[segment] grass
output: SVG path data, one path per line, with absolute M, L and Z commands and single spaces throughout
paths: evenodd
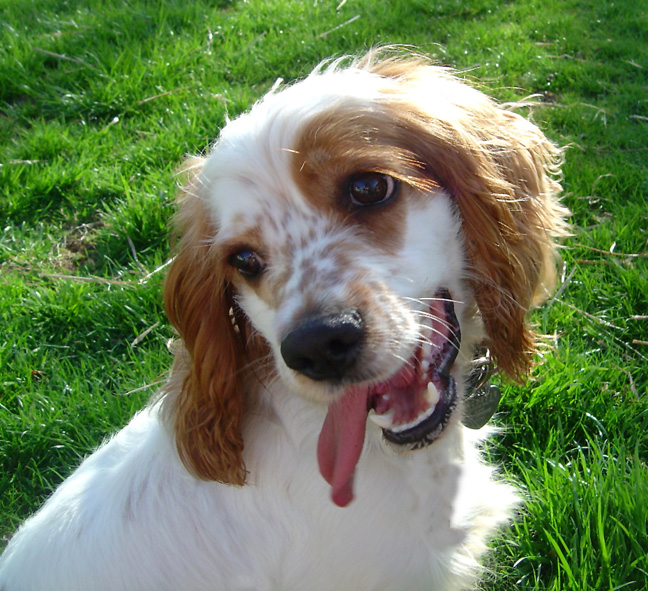
M 535 315 L 541 330 L 557 338 L 527 387 L 504 385 L 504 401 L 497 421 L 507 429 L 487 450 L 507 476 L 518 481 L 529 499 L 525 510 L 497 544 L 485 589 L 597 590 L 642 590 L 648 586 L 648 337 L 648 151 L 648 3 L 564 0 L 453 0 L 394 2 L 385 0 L 305 1 L 293 0 L 100 2 L 96 0 L 0 0 L 0 262 L 0 537 L 6 538 L 84 456 L 146 401 L 171 361 L 164 345 L 172 333 L 162 313 L 160 288 L 168 255 L 166 236 L 175 185 L 173 174 L 185 155 L 206 150 L 225 120 L 247 108 L 280 77 L 289 80 L 304 74 L 325 56 L 359 52 L 376 43 L 411 43 L 442 62 L 460 69 L 503 101 L 539 95 L 532 116 L 558 144 L 568 146 L 564 170 L 565 202 L 573 212 L 574 235 L 565 245 L 563 282 L 557 297 Z

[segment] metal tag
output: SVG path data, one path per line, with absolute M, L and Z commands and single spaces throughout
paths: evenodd
M 463 424 L 470 429 L 480 429 L 487 423 L 496 411 L 501 397 L 500 391 L 498 387 L 492 384 L 486 383 L 480 388 L 473 391 L 464 401 L 464 411 Z

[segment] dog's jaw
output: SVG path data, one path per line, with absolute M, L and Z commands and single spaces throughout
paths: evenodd
M 343 508 L 353 500 L 353 480 L 364 442 L 367 415 L 382 428 L 385 440 L 405 449 L 417 449 L 434 443 L 442 434 L 457 406 L 457 388 L 453 373 L 460 346 L 460 328 L 454 310 L 454 303 L 448 290 L 440 290 L 432 300 L 429 311 L 424 314 L 419 344 L 397 373 L 385 381 L 355 385 L 345 389 L 341 397 L 330 405 L 319 439 L 318 448 L 318 461 L 322 475 L 331 486 L 331 496 L 334 503 Z

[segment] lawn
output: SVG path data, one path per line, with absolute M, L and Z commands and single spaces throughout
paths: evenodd
M 572 211 L 573 235 L 565 243 L 561 284 L 555 298 L 535 314 L 538 326 L 553 339 L 527 386 L 503 384 L 503 402 L 495 422 L 505 429 L 486 451 L 527 496 L 526 509 L 494 545 L 484 589 L 601 590 L 648 588 L 648 51 L 648 0 L 509 0 L 394 0 L 104 1 L 96 0 L 0 0 L 0 405 L 0 549 L 15 528 L 104 436 L 125 423 L 156 389 L 171 361 L 165 344 L 173 335 L 161 307 L 161 286 L 169 254 L 167 235 L 176 184 L 174 173 L 186 155 L 206 150 L 225 121 L 246 109 L 279 78 L 290 80 L 305 74 L 324 57 L 360 52 L 373 44 L 412 44 L 505 102 L 535 95 L 534 106 L 525 110 L 556 143 L 567 147 L 564 171 L 564 202 Z

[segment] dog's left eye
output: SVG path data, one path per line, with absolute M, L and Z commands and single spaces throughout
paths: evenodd
M 356 205 L 362 206 L 383 203 L 395 196 L 398 190 L 398 181 L 392 177 L 388 175 L 376 172 L 363 172 L 355 175 L 349 180 L 348 190 L 351 201 Z
M 253 279 L 259 276 L 265 267 L 263 261 L 257 253 L 248 249 L 231 254 L 228 259 L 228 263 L 233 267 L 238 270 L 241 275 L 247 279 Z

